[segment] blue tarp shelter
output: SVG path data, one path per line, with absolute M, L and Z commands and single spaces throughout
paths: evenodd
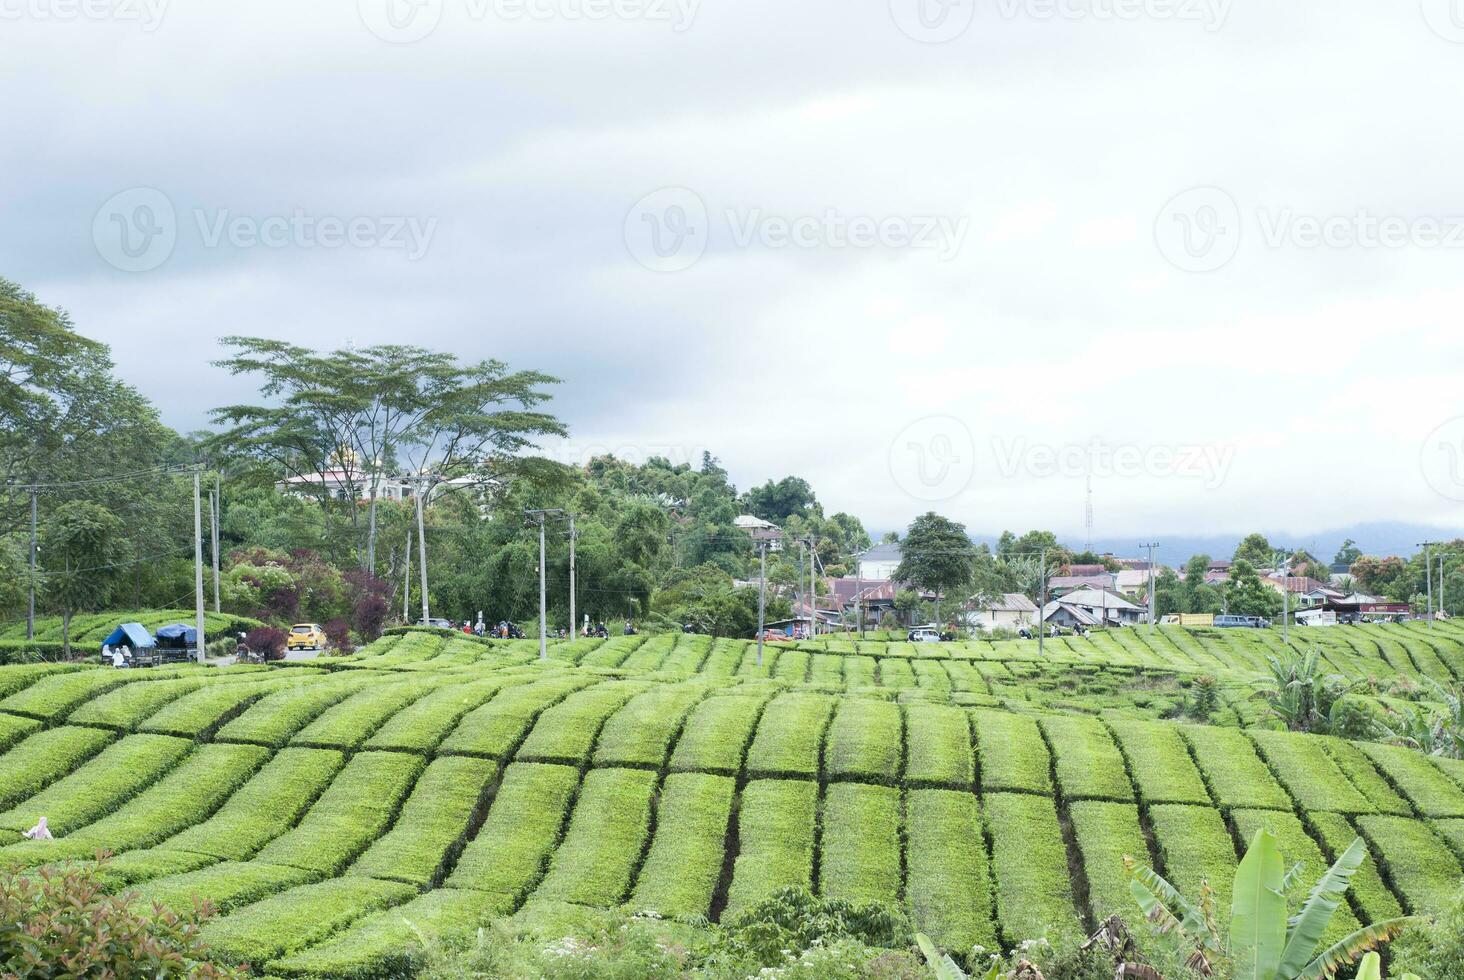
M 197 642 L 197 632 L 195 627 L 184 624 L 171 624 L 157 630 L 156 636 L 159 641 L 163 641 L 161 645 L 173 647 L 196 646 Z
M 102 645 L 115 647 L 120 646 L 130 647 L 135 650 L 156 648 L 156 641 L 146 628 L 138 623 L 126 623 L 118 627 L 104 640 Z

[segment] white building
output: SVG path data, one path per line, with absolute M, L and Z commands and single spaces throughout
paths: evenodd
M 1043 612 L 1043 621 L 1066 627 L 1077 626 L 1119 626 L 1137 624 L 1146 613 L 1145 607 L 1134 604 L 1115 592 L 1099 589 L 1082 589 L 1067 594 L 1048 603 Z
M 864 579 L 889 580 L 894 578 L 894 573 L 901 563 L 902 557 L 902 547 L 897 543 L 878 545 L 866 552 L 859 560 L 859 577 Z
M 993 600 L 977 603 L 978 607 L 967 612 L 964 618 L 966 627 L 990 631 L 1003 628 L 1014 630 L 1022 626 L 1031 624 L 1036 618 L 1037 605 L 1023 593 L 1003 594 Z

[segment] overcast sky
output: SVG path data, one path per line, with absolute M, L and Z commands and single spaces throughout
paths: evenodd
M 1079 535 L 1090 478 L 1098 536 L 1284 529 L 1300 534 L 1371 519 L 1457 525 L 1464 497 L 1464 335 L 1463 0 L 553 0 L 1 0 L 0 272 L 71 312 L 81 331 L 111 344 L 120 368 L 183 430 L 203 425 L 208 407 L 252 397 L 248 384 L 209 367 L 223 334 L 272 335 L 322 347 L 406 341 L 543 370 L 565 379 L 554 404 L 574 438 L 548 450 L 569 461 L 601 451 L 695 461 L 709 447 L 742 486 L 792 473 L 811 480 L 825 504 L 889 528 L 933 507 L 981 531 L 1039 526 Z

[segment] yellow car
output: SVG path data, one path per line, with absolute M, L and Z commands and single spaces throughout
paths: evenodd
M 292 625 L 286 645 L 288 650 L 307 649 L 317 651 L 323 649 L 326 643 L 326 637 L 323 630 L 319 625 L 311 623 Z

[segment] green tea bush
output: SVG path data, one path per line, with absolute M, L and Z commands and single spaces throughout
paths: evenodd
M 1064 797 L 1069 800 L 1105 800 L 1117 802 L 1131 802 L 1135 794 L 1126 771 L 1123 758 L 1105 726 L 1098 719 L 1055 715 L 1041 718 L 1041 727 L 1054 751 L 1057 779 Z
M 650 910 L 668 916 L 704 916 L 709 913 L 724 861 L 724 847 L 736 782 L 728 777 L 690 773 L 674 773 L 667 778 L 657 805 L 657 831 L 631 900 L 631 907 L 638 911 Z
M 0 808 L 11 806 L 32 796 L 46 786 L 70 773 L 113 741 L 115 737 L 112 733 L 96 729 L 79 727 L 61 727 L 32 734 L 13 749 L 0 757 Z M 39 726 L 37 722 L 31 721 L 27 724 Z M 0 715 L 0 719 L 11 717 Z
M 673 738 L 680 729 L 691 709 L 706 693 L 706 686 L 696 683 L 657 686 L 634 697 L 609 719 L 601 732 L 594 757 L 594 766 L 628 765 L 660 768 L 665 762 Z
M 814 829 L 818 805 L 818 784 L 795 780 L 760 780 L 749 783 L 742 794 L 739 821 L 740 848 L 736 858 L 727 911 L 734 915 L 764 900 L 782 887 L 810 888 L 812 883 Z
M 629 892 L 632 875 L 649 832 L 652 795 L 656 788 L 657 774 L 641 770 L 605 769 L 591 771 L 586 779 L 564 840 L 555 852 L 547 874 L 535 897 L 601 907 L 620 905 Z
M 1218 804 L 1225 809 L 1241 807 L 1286 810 L 1293 807 L 1291 799 L 1260 758 L 1253 744 L 1241 730 L 1196 725 L 1180 727 L 1179 731 L 1190 747 Z
M 993 870 L 997 888 L 997 907 L 1004 935 L 1010 940 L 1046 938 L 1057 947 L 1081 938 L 1082 930 L 1075 906 L 1065 847 L 1053 800 L 1028 794 L 998 793 L 985 797 L 984 808 L 993 843 Z
M 977 799 L 969 792 L 922 788 L 908 793 L 906 828 L 909 837 L 906 902 L 917 927 L 946 949 L 964 953 L 977 945 L 993 949 L 997 944 L 992 893 L 982 825 Z
M 1176 803 L 1202 805 L 1210 805 L 1209 794 L 1175 726 L 1156 722 L 1113 720 L 1112 726 L 1142 800 L 1147 804 Z
M 542 714 L 517 754 L 517 760 L 576 765 L 587 762 L 596 739 L 608 719 L 626 705 L 632 698 L 646 690 L 646 683 L 639 681 L 612 681 L 572 694 L 561 703 L 550 708 Z
M 837 702 L 834 698 L 821 695 L 791 693 L 776 698 L 765 709 L 755 738 L 748 752 L 747 771 L 748 778 L 774 778 L 783 776 L 816 777 L 819 771 L 820 750 L 825 728 Z
M 856 779 L 893 785 L 897 784 L 900 777 L 902 718 L 900 706 L 890 702 L 846 697 L 841 702 L 828 731 L 825 764 L 829 779 Z
M 898 903 L 901 883 L 901 791 L 895 788 L 857 783 L 839 783 L 828 786 L 824 802 L 820 884 L 820 894 L 857 903 Z
M 519 763 L 507 768 L 485 823 L 465 849 L 447 882 L 449 886 L 505 894 L 515 899 L 522 898 L 538 881 L 547 858 L 558 842 L 561 828 L 580 782 L 579 772 L 572 767 Z
M 1009 790 L 1051 795 L 1052 790 L 1049 754 L 1036 722 L 1028 717 L 1007 712 L 978 710 L 973 712 L 982 788 L 988 792 Z
M 1412 972 L 1424 978 L 1449 978 L 1464 977 L 1464 891 L 1456 893 L 1432 923 L 1422 924 L 1406 932 L 1392 947 L 1394 956 L 1393 973 Z
M 709 698 L 697 706 L 691 713 L 671 758 L 670 768 L 674 773 L 695 771 L 727 775 L 737 774 L 765 701 L 762 697 L 733 694 Z
M 906 708 L 907 722 L 907 754 L 905 778 L 908 785 L 971 789 L 974 778 L 974 761 L 969 718 L 966 712 L 954 707 L 929 704 L 912 704 Z

